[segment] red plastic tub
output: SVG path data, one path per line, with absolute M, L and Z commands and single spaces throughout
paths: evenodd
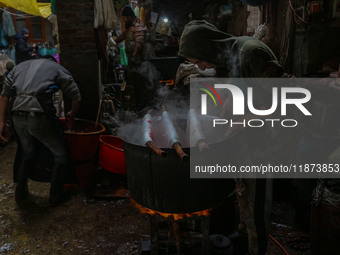
M 72 159 L 76 161 L 85 161 L 93 159 L 95 156 L 97 148 L 99 141 L 99 135 L 105 131 L 105 127 L 100 123 L 96 126 L 94 122 L 88 120 L 80 119 L 75 119 L 74 127 L 69 131 L 66 125 L 65 119 L 59 119 L 64 127 L 67 143 Z
M 87 187 L 94 184 L 95 177 L 94 179 L 95 173 L 95 166 L 94 161 L 88 161 L 88 162 L 80 164 L 75 165 L 75 169 L 78 182 L 79 183 L 81 187 Z
M 126 174 L 126 168 L 124 151 L 123 146 L 123 140 L 118 137 L 109 135 L 101 135 L 99 140 L 100 142 L 99 159 L 98 164 L 104 169 L 114 173 L 121 174 Z

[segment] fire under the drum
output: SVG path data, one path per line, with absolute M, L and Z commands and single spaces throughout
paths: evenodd
M 193 255 L 200 255 L 209 254 L 209 226 L 210 216 L 193 216 L 189 218 L 184 218 L 180 220 L 169 219 L 158 215 L 150 215 L 151 231 L 151 255 L 176 255 L 180 254 Z
M 192 213 L 178 214 L 165 213 L 156 211 L 143 207 L 132 199 L 131 200 L 132 204 L 139 209 L 140 213 L 145 213 L 149 215 L 151 230 L 151 242 L 147 245 L 142 245 L 142 255 L 148 255 L 146 254 L 157 255 L 203 255 L 210 254 L 209 238 L 210 228 L 210 209 Z

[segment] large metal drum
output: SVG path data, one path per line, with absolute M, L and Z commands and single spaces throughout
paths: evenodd
M 190 213 L 207 209 L 214 207 L 228 196 L 234 187 L 234 181 L 230 179 L 190 179 L 190 161 L 181 161 L 173 149 L 167 147 L 165 142 L 159 142 L 158 146 L 167 153 L 167 157 L 161 157 L 157 155 L 148 148 L 138 143 L 139 132 L 142 124 L 140 120 L 125 126 L 120 130 L 120 136 L 124 141 L 124 145 L 127 173 L 128 187 L 132 197 L 135 201 L 143 206 L 157 211 L 169 213 Z M 164 135 L 164 130 L 161 125 L 161 121 L 157 118 L 153 118 L 153 124 L 156 128 L 153 133 L 156 142 Z M 175 127 L 183 126 L 185 130 L 186 120 L 186 116 L 176 116 Z M 184 132 L 178 132 L 184 142 L 187 134 Z M 210 150 L 214 150 L 215 144 L 210 144 Z M 190 154 L 189 148 L 184 148 L 184 152 Z M 217 145 L 224 141 L 217 141 Z M 197 150 L 197 148 L 191 148 L 191 150 Z

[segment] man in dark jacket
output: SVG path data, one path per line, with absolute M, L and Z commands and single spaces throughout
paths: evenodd
M 54 165 L 52 171 L 50 194 L 49 202 L 53 205 L 63 201 L 64 200 L 63 191 L 64 184 L 61 175 L 62 170 L 67 166 L 68 158 L 64 137 L 62 137 L 63 131 L 60 132 L 60 124 L 59 120 L 55 114 L 56 112 L 52 98 L 53 94 L 60 89 L 66 97 L 72 99 L 72 108 L 66 115 L 67 124 L 71 129 L 73 124 L 74 118 L 80 106 L 81 97 L 78 88 L 71 75 L 65 68 L 58 64 L 52 56 L 44 56 L 43 58 L 30 60 L 24 62 L 16 66 L 6 77 L 0 97 L 0 139 L 7 141 L 3 133 L 5 126 L 5 117 L 6 107 L 11 96 L 15 97 L 11 109 L 14 128 L 17 134 L 22 153 L 21 154 L 19 167 L 15 172 L 15 177 L 17 184 L 15 194 L 16 200 L 21 200 L 27 197 L 28 193 L 27 185 L 28 173 L 28 167 L 37 154 L 37 147 L 36 141 L 38 141 L 48 149 L 54 155 Z
M 180 42 L 179 55 L 187 59 L 192 63 L 195 64 L 202 70 L 209 68 L 213 68 L 217 69 L 217 74 L 224 74 L 220 77 L 241 78 L 278 78 L 286 76 L 283 69 L 278 62 L 274 54 L 270 48 L 258 39 L 246 36 L 236 37 L 218 30 L 215 26 L 203 20 L 194 20 L 187 24 L 184 29 Z M 265 254 L 268 237 L 268 216 L 270 213 L 270 208 L 272 192 L 272 179 L 238 179 L 236 183 L 236 191 L 240 213 L 240 231 L 248 234 L 248 254 L 256 255 L 261 254 Z M 270 162 L 275 164 L 276 160 L 289 160 L 294 150 L 286 151 L 296 140 L 287 130 L 283 130 L 271 128 L 251 129 L 245 128 L 236 129 L 228 128 L 227 135 L 235 137 L 235 155 L 232 156 L 239 165 L 251 165 L 260 162 Z M 261 103 L 271 100 L 271 94 L 266 92 L 271 91 L 271 87 L 267 87 L 261 84 L 257 89 L 262 93 Z M 243 117 L 247 118 L 247 114 Z M 230 114 L 230 108 L 228 114 Z
M 21 33 L 17 33 L 14 38 L 15 38 L 16 42 L 15 51 L 16 49 L 16 64 L 18 64 L 26 60 L 31 59 L 37 54 L 34 53 L 34 49 L 36 46 L 34 43 L 33 46 L 28 46 L 27 43 L 29 31 L 25 28 L 24 27 L 21 31 Z

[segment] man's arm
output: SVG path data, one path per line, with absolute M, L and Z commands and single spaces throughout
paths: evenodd
M 75 115 L 76 115 L 80 108 L 81 101 L 81 97 L 78 97 L 72 101 L 72 106 L 70 111 L 66 113 L 66 123 L 68 127 L 68 128 L 72 129 L 73 128 Z
M 6 110 L 9 99 L 9 97 L 7 96 L 1 95 L 0 98 L 0 139 L 1 139 L 6 142 L 8 142 L 8 140 L 4 135 L 3 137 L 3 132 L 5 129 L 6 125 L 5 120 L 6 114 Z
M 115 40 L 116 44 L 117 44 L 125 40 L 126 38 L 126 36 L 127 30 L 123 30 L 125 31 Z
M 27 46 L 25 42 L 21 41 L 20 40 L 17 44 L 17 50 L 22 53 L 28 53 L 32 51 L 33 51 L 33 47 L 31 46 Z
M 73 128 L 74 120 L 75 116 L 79 110 L 81 101 L 81 96 L 78 87 L 69 71 L 62 66 L 54 63 L 54 67 L 59 69 L 58 72 L 58 77 L 56 81 L 56 84 L 60 85 L 60 89 L 65 97 L 63 98 L 68 98 L 72 100 L 72 106 L 70 111 L 66 113 L 66 123 L 68 127 L 68 128 L 72 129 Z

